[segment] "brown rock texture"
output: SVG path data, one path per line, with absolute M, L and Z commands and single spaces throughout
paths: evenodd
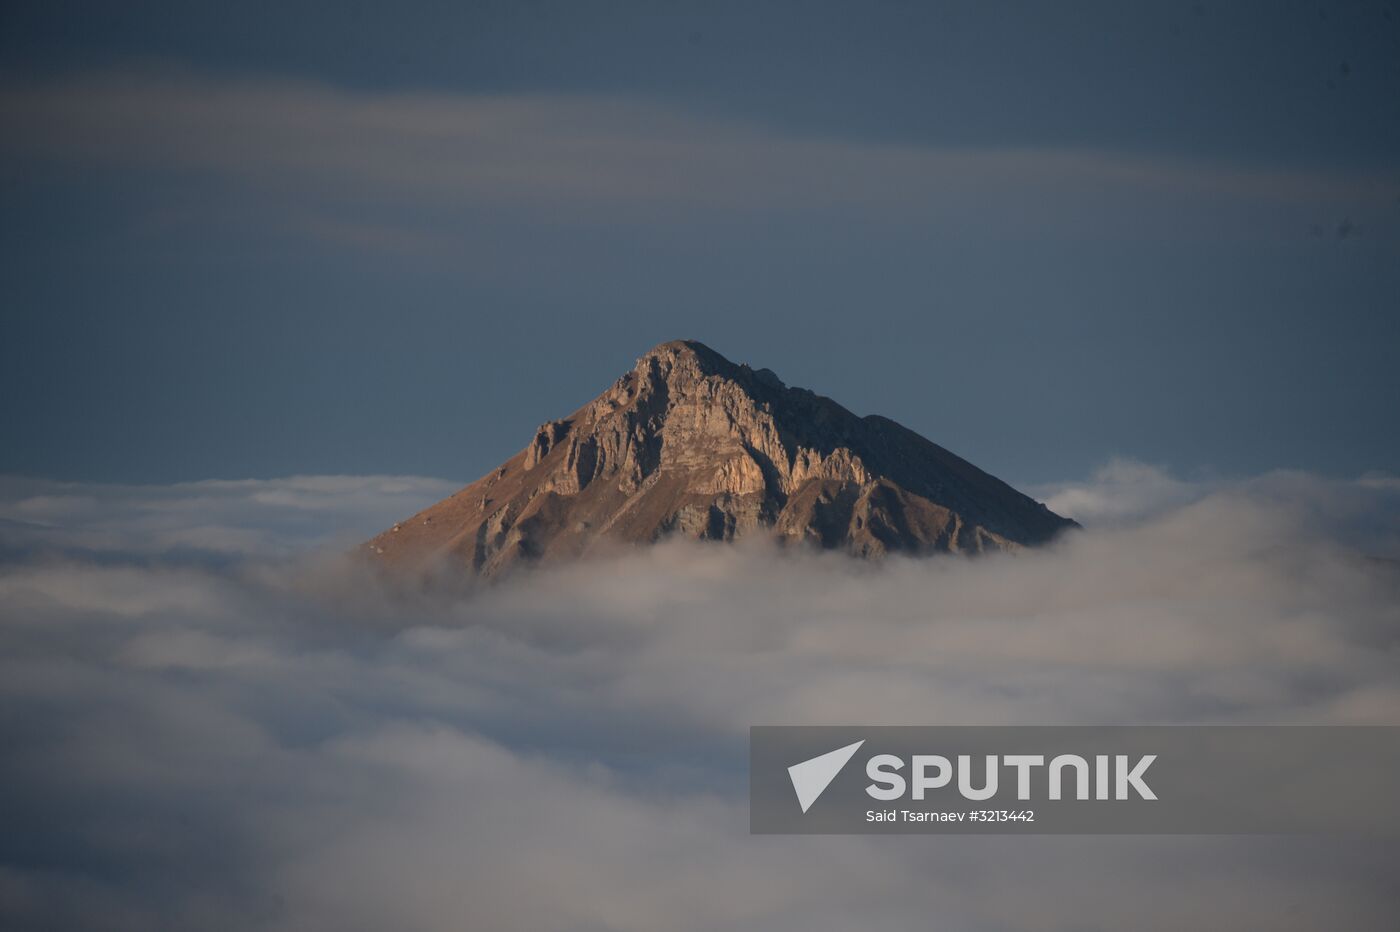
M 884 417 L 858 417 L 833 401 L 805 389 L 786 387 L 772 371 L 734 364 L 697 341 L 673 341 L 654 348 L 601 395 L 567 417 L 541 425 L 526 448 L 481 479 L 365 543 L 364 552 L 387 569 L 425 575 L 444 572 L 489 577 L 529 564 L 569 559 L 612 546 L 652 543 L 670 535 L 720 541 L 765 534 L 784 544 L 806 544 L 868 558 L 890 553 L 982 553 L 1044 543 L 1073 523 L 930 441 Z

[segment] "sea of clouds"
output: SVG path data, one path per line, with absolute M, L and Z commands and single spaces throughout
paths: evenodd
M 775 552 L 762 546 L 672 544 L 526 576 L 465 596 L 385 592 L 341 555 L 357 540 L 445 495 L 454 484 L 409 477 L 322 477 L 136 488 L 0 479 L 0 925 L 8 929 L 522 929 L 535 930 L 786 929 L 1394 929 L 1400 906 L 1394 878 L 1400 843 L 1349 839 L 1202 837 L 766 837 L 747 834 L 747 728 L 754 724 L 1400 723 L 1400 479 L 1381 475 L 1346 481 L 1282 472 L 1247 480 L 1181 479 L 1136 462 L 1113 462 L 1087 481 L 1033 491 L 1087 527 L 1050 547 L 1007 557 L 855 562 L 840 556 Z

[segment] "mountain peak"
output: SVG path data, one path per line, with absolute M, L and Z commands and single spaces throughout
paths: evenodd
M 658 345 L 639 357 L 634 372 L 658 371 L 668 378 L 672 371 L 683 376 L 687 374 L 699 377 L 714 376 L 733 379 L 739 376 L 744 367 L 735 364 L 701 342 L 692 340 L 673 340 Z
M 697 359 L 703 359 L 708 358 L 717 360 L 727 365 L 732 365 L 719 354 L 704 344 L 698 341 L 681 339 L 663 342 L 654 347 L 639 358 L 639 363 L 643 360 L 650 358 L 674 358 L 681 357 Z
M 770 370 L 736 364 L 696 340 L 677 340 L 656 345 L 606 391 L 567 417 L 541 424 L 525 449 L 480 480 L 366 543 L 369 554 L 385 565 L 426 571 L 446 564 L 489 577 L 523 564 L 574 557 L 606 545 L 649 543 L 671 535 L 722 541 L 760 534 L 871 558 L 885 553 L 976 552 L 1013 549 L 1046 541 L 1072 523 L 942 448 L 884 417 L 859 418 L 833 401 L 805 389 L 788 387 Z
M 744 363 L 736 364 L 701 342 L 692 340 L 673 340 L 658 345 L 639 358 L 634 371 L 644 377 L 660 377 L 666 379 L 699 379 L 714 377 L 738 384 L 750 395 L 786 390 L 787 386 L 770 368 L 755 369 Z

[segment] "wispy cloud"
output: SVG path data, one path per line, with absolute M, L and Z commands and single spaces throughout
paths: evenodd
M 1225 503 L 1248 502 L 1257 513 L 1276 515 L 1311 529 L 1321 539 L 1340 541 L 1357 551 L 1391 560 L 1400 559 L 1400 501 L 1400 478 L 1379 472 L 1351 480 L 1327 479 L 1299 471 L 1278 470 L 1256 477 L 1234 479 L 1207 475 L 1184 480 L 1164 468 L 1120 457 L 1099 468 L 1089 480 L 1032 487 L 1031 492 L 1055 511 L 1097 528 L 1139 527 L 1149 521 L 1190 514 L 1196 505 L 1208 511 Z
M 1098 526 L 1135 522 L 1194 501 L 1208 494 L 1219 484 L 1206 481 L 1187 482 L 1172 475 L 1163 468 L 1125 458 L 1116 458 L 1098 469 L 1088 481 L 1048 485 L 1035 488 L 1033 494 L 1055 512 L 1085 523 Z
M 1400 509 L 1400 484 L 1382 475 L 1347 483 L 1294 473 L 1198 486 L 1122 462 L 1078 487 L 1081 500 L 1114 519 L 1049 549 L 998 559 L 894 560 L 882 565 L 743 547 L 671 545 L 531 576 L 467 598 L 399 600 L 307 548 L 437 492 L 435 482 L 340 477 L 136 488 L 32 484 L 4 495 L 13 558 L 0 566 L 0 728 L 0 915 L 10 927 L 483 928 L 521 929 L 907 928 L 934 915 L 958 929 L 1390 928 L 1396 911 L 1392 844 L 1196 838 L 879 839 L 750 837 L 746 832 L 744 745 L 748 725 L 769 722 L 1400 722 L 1396 553 L 1376 550 Z M 231 514 L 267 544 L 223 563 L 189 563 L 167 553 L 161 542 L 229 523 Z
M 607 205 L 616 210 L 868 209 L 912 212 L 970 197 L 1026 207 L 1028 197 L 1052 200 L 1068 191 L 1168 196 L 1227 197 L 1295 205 L 1388 205 L 1400 191 L 1400 177 L 1309 173 L 1183 161 L 1092 149 L 928 147 L 797 136 L 756 125 L 668 109 L 642 100 L 588 96 L 499 96 L 429 92 L 366 92 L 296 81 L 107 73 L 0 90 L 0 152 L 85 166 L 199 173 L 266 194 L 349 198 L 359 203 L 416 201 L 442 205 L 503 205 L 538 211 L 562 204 Z
M 172 551 L 281 559 L 293 552 L 339 540 L 351 541 L 382 529 L 395 520 L 448 495 L 463 483 L 409 476 L 300 476 L 269 480 L 209 480 L 169 485 L 85 484 L 0 476 L 0 547 L 15 553 L 103 553 L 115 556 L 169 556 Z

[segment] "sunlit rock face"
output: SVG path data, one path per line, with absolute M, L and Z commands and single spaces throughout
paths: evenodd
M 951 453 L 884 417 L 858 417 L 833 401 L 804 389 L 787 387 L 772 371 L 734 364 L 699 342 L 673 341 L 654 348 L 601 395 L 567 417 L 541 425 L 523 451 L 472 484 L 367 542 L 363 550 L 383 567 L 405 572 L 456 572 L 489 577 L 529 563 L 567 559 L 610 546 L 648 544 L 672 534 L 722 542 L 756 534 L 870 558 L 889 553 L 982 553 L 1044 543 L 1073 523 Z

